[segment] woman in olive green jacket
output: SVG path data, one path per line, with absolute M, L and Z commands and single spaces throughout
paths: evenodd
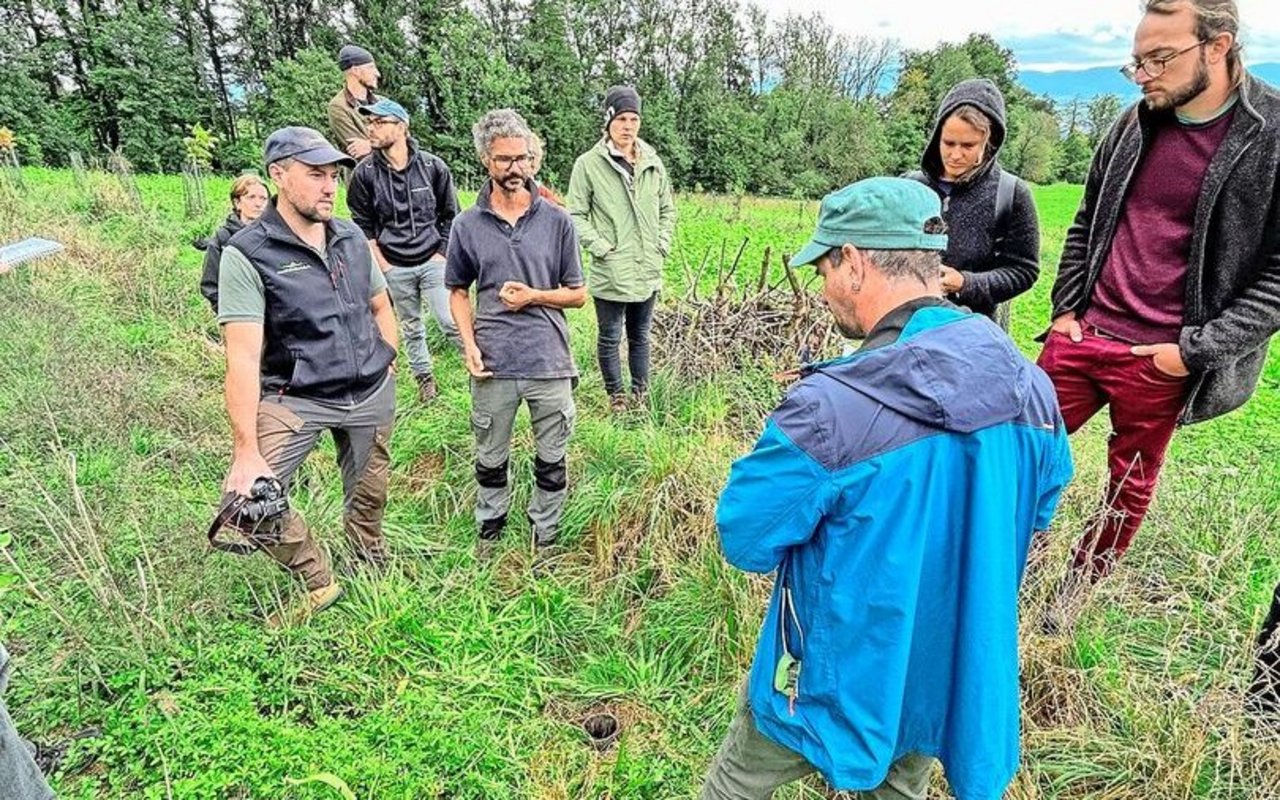
M 629 402 L 624 392 L 619 348 L 624 328 L 627 336 L 632 396 L 637 403 L 643 402 L 649 383 L 649 335 L 655 301 L 662 282 L 663 264 L 672 246 L 676 216 L 671 187 L 665 166 L 652 147 L 639 138 L 641 101 L 632 87 L 615 86 L 606 93 L 604 137 L 592 148 L 576 159 L 568 190 L 568 207 L 583 246 L 592 254 L 592 264 L 588 281 L 598 320 L 598 357 L 612 411 L 626 411 Z

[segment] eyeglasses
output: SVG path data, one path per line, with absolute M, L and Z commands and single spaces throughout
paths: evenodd
M 1139 70 L 1146 73 L 1151 79 L 1159 78 L 1166 70 L 1168 63 L 1182 55 L 1194 49 L 1209 44 L 1210 40 L 1202 40 L 1186 48 L 1166 56 L 1152 56 L 1127 64 L 1120 68 L 1121 73 L 1129 80 L 1136 81 Z
M 522 165 L 530 163 L 532 157 L 528 154 L 522 154 L 513 156 L 492 156 L 491 161 L 501 168 L 508 168 L 518 164 Z

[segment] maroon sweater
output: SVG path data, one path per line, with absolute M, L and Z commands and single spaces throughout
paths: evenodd
M 1216 119 L 1202 124 L 1175 122 L 1159 127 L 1131 182 L 1107 259 L 1083 320 L 1124 340 L 1139 344 L 1178 342 L 1183 322 L 1185 284 L 1195 214 L 1202 184 L 1212 158 L 1225 137 L 1235 113 L 1234 108 Z

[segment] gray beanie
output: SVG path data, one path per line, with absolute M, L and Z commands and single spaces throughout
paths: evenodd
M 633 87 L 618 85 L 608 89 L 605 96 L 604 109 L 604 123 L 606 130 L 615 117 L 620 114 L 630 112 L 639 115 L 641 111 L 641 99 L 638 93 Z
M 371 53 L 367 50 L 356 45 L 348 45 L 342 47 L 338 56 L 338 62 L 340 70 L 344 72 L 350 68 L 367 64 L 372 63 L 374 59 Z

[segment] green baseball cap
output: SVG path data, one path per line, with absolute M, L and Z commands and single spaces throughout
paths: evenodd
M 934 191 L 918 181 L 901 178 L 877 177 L 862 180 L 829 194 L 822 200 L 816 229 L 810 241 L 789 262 L 790 267 L 795 268 L 811 264 L 831 250 L 847 243 L 859 248 L 881 250 L 945 250 L 947 243 L 940 200 Z

